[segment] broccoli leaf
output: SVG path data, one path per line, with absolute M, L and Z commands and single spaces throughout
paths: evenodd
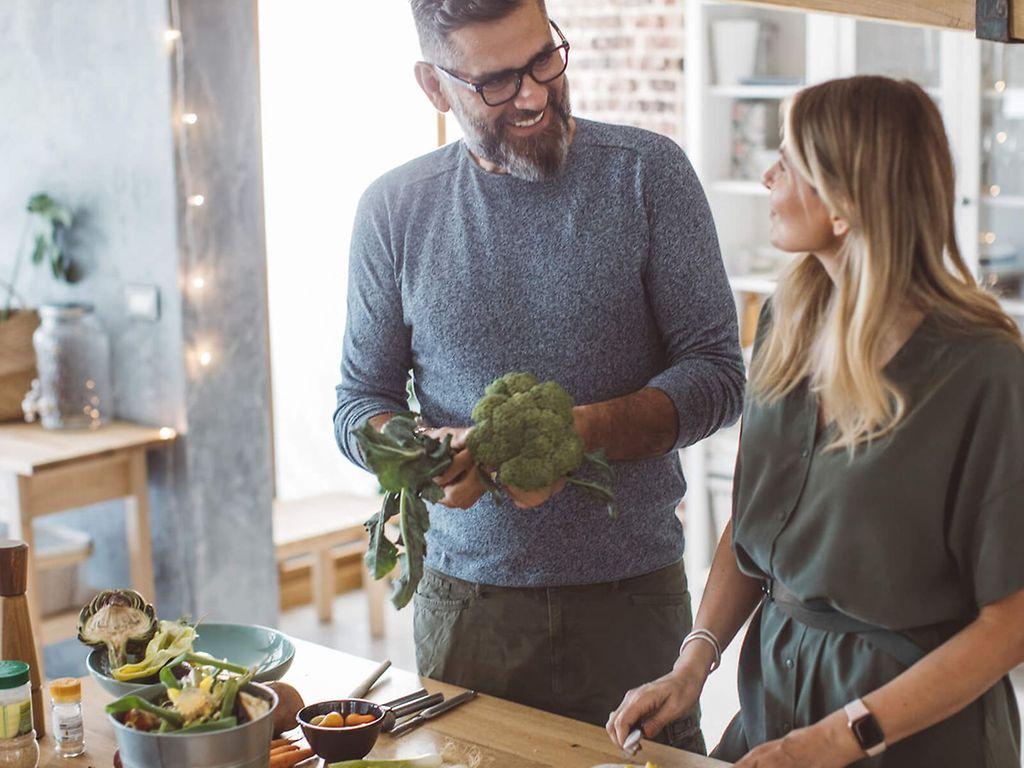
M 421 498 L 409 493 L 402 493 L 400 523 L 401 533 L 404 550 L 398 558 L 402 573 L 400 577 L 395 583 L 391 599 L 396 608 L 401 609 L 410 601 L 423 574 L 423 563 L 426 553 L 425 533 L 429 528 L 429 511 Z
M 354 433 L 368 465 L 377 476 L 379 484 L 386 492 L 380 512 L 364 523 L 371 538 L 364 562 L 374 577 L 380 580 L 400 565 L 401 575 L 395 584 L 392 601 L 397 608 L 404 607 L 411 599 L 422 576 L 426 547 L 425 533 L 429 528 L 429 511 L 425 502 L 439 502 L 445 493 L 433 480 L 450 466 L 452 460 L 451 437 L 440 441 L 417 430 L 416 414 L 404 413 L 392 417 L 379 432 L 367 422 Z M 401 538 L 394 542 L 387 536 L 387 523 L 397 515 Z
M 390 492 L 385 497 L 381 510 L 377 513 L 364 524 L 370 535 L 370 542 L 364 559 L 368 569 L 375 579 L 383 578 L 394 569 L 397 563 L 398 551 L 394 543 L 387 538 L 386 531 L 386 523 L 399 512 L 399 493 Z
M 368 465 L 377 477 L 381 487 L 386 491 L 416 490 L 446 469 L 451 461 L 450 437 L 446 437 L 443 442 L 415 432 L 415 421 L 406 415 L 392 417 L 385 426 L 383 431 L 379 432 L 367 421 L 355 434 Z

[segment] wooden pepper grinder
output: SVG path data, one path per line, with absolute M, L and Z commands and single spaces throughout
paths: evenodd
M 36 648 L 26 595 L 28 566 L 28 546 L 24 541 L 0 540 L 0 659 L 22 661 L 29 665 L 34 725 L 37 738 L 45 736 L 45 725 L 41 683 Z

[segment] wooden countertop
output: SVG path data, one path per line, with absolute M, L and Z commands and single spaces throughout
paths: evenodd
M 436 751 L 455 762 L 477 764 L 484 768 L 587 768 L 604 763 L 626 763 L 625 757 L 612 746 L 604 729 L 488 696 L 481 696 L 396 739 L 383 734 L 370 756 L 379 758 L 412 756 Z M 307 703 L 343 697 L 372 671 L 377 663 L 297 639 L 295 660 L 284 680 L 297 688 Z M 42 768 L 110 768 L 116 746 L 112 729 L 102 708 L 114 699 L 89 678 L 82 680 L 87 753 L 76 759 L 57 758 L 51 734 L 40 742 Z M 461 690 L 392 667 L 366 698 L 383 703 L 422 687 L 452 696 Z M 642 767 L 647 759 L 661 768 L 712 768 L 728 764 L 646 741 L 634 763 Z

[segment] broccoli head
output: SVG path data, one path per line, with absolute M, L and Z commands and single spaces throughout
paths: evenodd
M 478 401 L 471 414 L 476 426 L 468 437 L 468 447 L 478 462 L 485 467 L 497 470 L 502 483 L 524 490 L 539 490 L 580 468 L 584 459 L 583 443 L 574 427 L 572 396 L 554 381 L 540 382 L 530 373 L 510 373 L 496 380 L 486 388 L 484 397 Z

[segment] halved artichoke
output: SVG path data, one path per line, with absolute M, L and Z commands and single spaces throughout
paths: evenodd
M 154 636 L 158 626 L 154 608 L 137 591 L 125 589 L 121 590 L 107 590 L 100 593 L 80 612 L 78 624 L 78 637 L 81 642 L 96 648 L 106 647 L 111 670 L 126 664 L 129 646 L 144 645 Z

